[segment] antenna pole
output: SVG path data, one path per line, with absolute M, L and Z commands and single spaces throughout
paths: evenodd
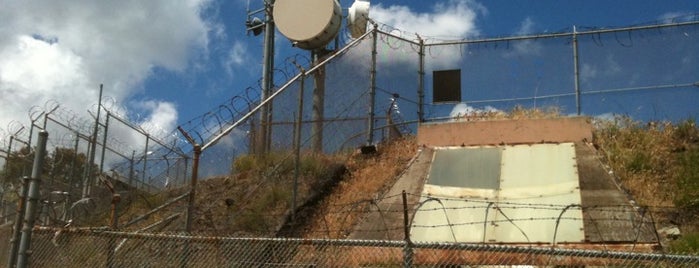
M 312 112 L 312 119 L 313 123 L 311 132 L 313 136 L 312 141 L 312 150 L 315 152 L 323 152 L 323 127 L 324 113 L 325 81 L 325 65 L 320 65 L 313 75 L 314 82 Z M 312 51 L 313 66 L 317 66 L 322 62 L 325 55 L 323 49 L 317 49 Z
M 368 120 L 367 135 L 366 146 L 370 146 L 374 143 L 375 111 L 375 105 L 376 83 L 376 71 L 377 49 L 377 35 L 378 31 L 376 25 L 374 25 L 374 29 L 372 31 L 372 50 L 371 59 L 372 61 L 371 66 L 369 95 Z
M 265 31 L 263 57 L 263 65 L 262 84 L 261 101 L 266 100 L 271 94 L 273 83 L 274 49 L 274 45 L 275 41 L 274 36 L 274 32 L 275 26 L 272 14 L 274 2 L 274 0 L 265 0 Z M 269 151 L 271 139 L 272 104 L 271 102 L 262 107 L 260 117 L 260 130 L 258 139 L 259 143 L 258 153 L 262 154 Z

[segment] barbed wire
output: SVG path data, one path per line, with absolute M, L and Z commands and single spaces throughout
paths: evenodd
M 424 207 L 413 209 L 421 203 L 409 203 L 410 213 L 423 212 L 451 212 L 461 210 L 476 210 L 484 213 L 498 213 L 506 218 L 493 221 L 480 220 L 448 222 L 444 224 L 415 224 L 413 228 L 453 228 L 491 224 L 508 224 L 538 221 L 589 221 L 595 224 L 606 222 L 621 222 L 642 228 L 647 222 L 648 213 L 674 211 L 672 207 L 648 207 L 639 210 L 628 205 L 608 206 L 592 206 L 553 204 L 521 203 L 506 201 L 497 202 L 464 198 L 446 198 L 419 194 L 410 196 L 420 200 L 449 201 L 449 205 L 440 207 Z M 105 98 L 103 108 L 114 116 L 127 122 L 135 128 L 129 131 L 141 140 L 158 139 L 164 144 L 142 145 L 126 141 L 110 134 L 105 145 L 126 156 L 119 159 L 124 160 L 114 166 L 123 178 L 130 177 L 129 168 L 137 167 L 138 179 L 155 187 L 158 192 L 184 177 L 188 171 L 186 154 L 191 152 L 190 145 L 183 140 L 176 130 L 168 132 L 157 126 L 139 123 L 143 118 L 139 115 L 129 115 L 124 107 L 113 99 Z M 366 66 L 349 64 L 353 56 L 347 52 L 324 65 L 334 87 L 326 93 L 332 101 L 330 111 L 325 118 L 324 130 L 326 137 L 323 141 L 326 148 L 346 148 L 336 145 L 350 140 L 362 143 L 355 135 L 366 133 L 368 87 L 360 83 L 368 81 L 369 75 Z M 253 109 L 260 101 L 261 89 L 259 83 L 245 89 L 222 103 L 214 106 L 207 112 L 180 125 L 200 143 L 208 142 Z M 402 209 L 392 207 L 382 208 L 377 205 L 381 202 L 397 196 L 393 195 L 368 199 L 342 204 L 332 204 L 322 213 L 339 218 L 341 228 L 327 228 L 323 230 L 308 230 L 312 234 L 346 234 L 352 232 L 350 215 L 376 210 L 380 215 L 383 226 L 372 229 L 358 229 L 367 232 L 383 232 L 400 230 L 405 227 L 392 227 L 387 224 L 389 214 L 404 213 Z M 29 117 L 33 124 L 41 118 L 43 112 L 51 111 L 47 117 L 64 123 L 74 134 L 57 135 L 49 142 L 55 146 L 72 146 L 76 139 L 86 140 L 93 135 L 95 119 L 84 118 L 54 102 L 48 102 L 43 105 L 30 108 Z M 439 53 L 454 49 L 462 53 L 454 57 L 464 57 L 468 49 L 510 50 L 515 40 L 491 41 L 480 43 L 456 43 L 440 47 L 433 43 L 428 48 L 431 57 L 440 57 Z M 309 66 L 314 63 L 305 55 L 293 55 L 275 68 L 275 87 L 298 74 L 299 70 L 295 65 Z M 389 48 L 388 53 L 418 52 L 421 47 L 414 42 L 391 34 L 393 30 L 382 28 L 388 33 L 378 33 L 378 42 Z M 607 33 L 587 33 L 594 43 L 605 44 L 614 39 L 621 47 L 638 45 L 635 29 Z M 293 110 L 281 110 L 280 120 L 273 122 L 276 132 L 280 133 L 273 142 L 274 149 L 289 148 Z M 540 211 L 583 211 L 582 217 L 559 216 L 525 217 L 509 217 L 507 210 L 523 208 Z M 411 104 L 419 105 L 418 101 L 405 92 L 413 92 L 414 88 L 393 90 L 391 84 L 376 86 L 377 92 L 391 96 L 392 101 L 399 100 Z M 2 137 L 15 136 L 20 140 L 30 141 L 29 128 L 18 123 L 0 131 L 0 138 L 5 146 L 8 139 Z M 254 195 L 276 182 L 272 179 L 281 172 L 282 165 L 278 164 L 260 180 L 251 185 L 248 195 Z M 229 166 L 231 158 L 240 152 L 221 146 L 222 150 L 210 152 L 213 161 L 220 166 Z M 292 88 L 273 101 L 274 106 L 295 107 L 296 95 Z M 233 215 L 239 217 L 256 214 L 271 217 L 284 217 L 286 213 L 259 212 L 243 205 Z M 301 112 L 305 115 L 302 144 L 307 147 L 317 134 L 309 133 L 308 106 Z M 379 101 L 376 105 L 380 111 L 400 111 L 396 102 L 389 104 Z M 254 115 L 240 128 L 246 138 L 250 138 L 251 125 L 256 119 Z M 615 218 L 612 213 L 636 213 L 630 218 Z M 526 98 L 499 98 L 492 101 L 521 101 Z M 566 37 L 553 37 L 554 42 L 568 42 Z M 564 95 L 546 94 L 534 98 L 559 97 Z M 289 160 L 294 154 L 286 153 L 283 162 Z M 530 235 L 516 225 L 525 238 Z M 96 138 L 101 142 L 104 134 L 99 134 Z M 418 73 L 416 67 L 408 71 Z M 251 146 L 246 139 L 243 146 Z M 100 108 L 93 105 L 91 111 Z M 350 84 L 340 88 L 339 84 Z M 414 119 L 409 114 L 407 120 Z M 109 124 L 119 124 L 110 120 Z M 584 212 L 594 212 L 598 215 Z
M 9 136 L 11 136 L 7 133 L 5 131 L 1 126 L 0 128 L 0 148 L 7 148 L 8 146 L 9 140 Z
M 663 252 L 650 252 L 646 249 L 639 252 L 627 252 L 622 248 L 608 249 L 593 245 L 581 248 L 569 245 L 551 247 L 547 245 L 516 245 L 377 240 L 321 239 L 228 237 L 206 232 L 189 234 L 137 232 L 121 232 L 102 229 L 42 228 L 36 231 L 38 249 L 32 256 L 33 264 L 50 267 L 59 267 L 71 264 L 75 258 L 80 257 L 82 262 L 92 266 L 110 265 L 126 266 L 179 264 L 183 266 L 312 266 L 329 267 L 384 266 L 431 267 L 475 265 L 500 266 L 510 265 L 561 266 L 610 266 L 639 267 L 694 266 L 699 262 L 699 258 L 693 254 L 674 255 Z M 92 254 L 85 258 L 86 249 Z M 110 251 L 115 251 L 113 255 L 106 254 Z M 182 247 L 183 243 L 192 247 Z

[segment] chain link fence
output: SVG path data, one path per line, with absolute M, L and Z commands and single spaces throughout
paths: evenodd
M 624 248 L 608 249 L 584 249 L 563 245 L 553 247 L 546 245 L 512 245 L 422 242 L 374 240 L 266 238 L 243 238 L 155 233 L 118 232 L 98 229 L 69 229 L 41 228 L 35 231 L 31 267 L 251 267 L 424 267 L 529 265 L 545 267 L 558 266 L 651 267 L 691 267 L 699 265 L 698 256 L 634 252 Z
M 121 231 L 106 227 L 35 227 L 29 253 L 29 267 L 187 267 L 275 267 L 279 266 L 324 267 L 416 267 L 529 265 L 534 266 L 691 267 L 699 265 L 699 255 L 673 252 L 648 236 L 648 232 L 655 232 L 650 214 L 660 213 L 668 208 L 646 208 L 648 215 L 640 214 L 638 218 L 627 216 L 638 212 L 628 205 L 620 206 L 563 207 L 544 204 L 506 203 L 492 206 L 481 200 L 449 199 L 457 204 L 439 209 L 420 207 L 420 196 L 403 195 L 385 196 L 375 199 L 335 205 L 320 218 L 345 218 L 340 224 L 326 224 L 306 230 L 303 238 L 273 238 L 237 236 L 215 228 L 199 228 L 189 233 L 183 233 L 181 214 L 176 212 L 168 217 L 145 214 L 120 225 Z M 438 211 L 447 215 L 447 211 L 477 209 L 479 214 L 498 214 L 500 210 L 510 208 L 532 208 L 558 211 L 573 210 L 583 211 L 584 218 L 571 220 L 587 220 L 586 229 L 599 225 L 615 228 L 629 228 L 623 238 L 580 242 L 538 243 L 510 243 L 430 241 L 420 241 L 412 239 L 414 231 L 444 232 L 445 227 L 453 232 L 460 231 L 477 232 L 498 224 L 546 223 L 572 219 L 562 214 L 551 218 L 534 218 L 526 216 L 499 221 L 485 220 L 460 221 L 453 219 L 446 225 L 421 225 L 413 222 L 413 215 L 420 212 Z M 353 223 L 346 215 L 363 214 L 364 223 Z M 181 202 L 188 194 L 170 198 L 171 203 Z M 143 227 L 148 217 L 153 217 L 147 226 Z M 524 228 L 523 232 L 542 232 Z M 379 219 L 372 219 L 372 215 L 378 215 Z
M 183 184 L 188 176 L 188 156 L 178 147 L 177 138 L 166 135 L 154 130 L 148 130 L 119 116 L 111 111 L 115 106 L 103 105 L 101 119 L 86 119 L 54 102 L 47 102 L 44 107 L 32 107 L 31 112 L 31 126 L 25 126 L 17 122 L 11 124 L 12 133 L 5 144 L 7 149 L 2 152 L 5 159 L 2 175 L 2 223 L 14 220 L 19 191 L 22 185 L 22 176 L 30 176 L 31 162 L 36 152 L 30 145 L 36 140 L 39 131 L 46 131 L 53 134 L 48 139 L 48 151 L 42 172 L 42 178 L 40 221 L 41 225 L 63 225 L 71 219 L 83 221 L 87 214 L 93 215 L 101 213 L 110 203 L 101 198 L 116 193 L 122 194 L 127 202 L 132 199 L 128 197 L 143 193 L 154 194 L 161 192 L 165 188 Z
M 379 26 L 330 55 L 313 58 L 295 55 L 275 70 L 274 91 L 268 100 L 260 100 L 261 86 L 250 87 L 206 113 L 168 131 L 138 123 L 138 117 L 126 114 L 116 103 L 103 100 L 90 110 L 93 118 L 83 118 L 53 102 L 30 110 L 30 126 L 15 122 L 0 132 L 0 147 L 5 171 L 16 170 L 2 189 L 2 224 L 13 221 L 21 177 L 30 174 L 33 138 L 40 129 L 50 131 L 50 148 L 64 148 L 73 154 L 53 154 L 44 172 L 38 226 L 32 245 L 31 264 L 36 267 L 107 266 L 275 266 L 288 265 L 328 267 L 361 266 L 537 265 L 646 266 L 696 266 L 697 256 L 634 252 L 628 248 L 592 250 L 550 245 L 514 245 L 417 242 L 403 239 L 403 225 L 366 229 L 384 240 L 277 239 L 216 237 L 209 233 L 194 235 L 180 233 L 206 221 L 188 218 L 195 201 L 197 178 L 224 177 L 235 171 L 231 165 L 236 157 L 257 152 L 260 146 L 287 159 L 296 159 L 300 152 L 347 152 L 397 136 L 415 133 L 419 122 L 447 120 L 458 114 L 476 110 L 508 110 L 514 107 L 557 107 L 563 114 L 599 116 L 626 115 L 639 120 L 681 120 L 698 115 L 695 100 L 699 98 L 695 46 L 699 37 L 699 21 L 690 18 L 669 24 L 640 26 L 618 29 L 575 28 L 570 31 L 538 35 L 472 40 L 446 41 L 422 37 Z M 434 71 L 462 70 L 459 103 L 434 102 Z M 345 237 L 357 227 L 349 219 L 346 226 L 309 231 L 317 237 Z M 283 219 L 311 198 L 301 192 L 288 210 L 271 215 Z M 341 214 L 370 208 L 374 199 L 360 204 L 349 204 L 328 213 Z M 273 174 L 255 184 L 252 191 L 284 183 L 289 189 L 297 185 L 276 180 Z M 73 226 L 111 226 L 115 220 L 123 231 L 106 228 L 78 229 Z M 402 210 L 380 211 L 389 219 L 402 219 Z M 260 111 L 267 106 L 272 116 L 262 120 Z M 265 229 L 279 230 L 276 221 L 265 225 Z M 446 226 L 481 225 L 485 222 L 470 222 Z M 128 210 L 137 217 L 128 218 L 118 211 Z M 278 165 L 275 173 L 293 172 Z
M 195 143 L 203 145 L 202 162 L 204 175 L 224 175 L 229 172 L 230 162 L 236 155 L 254 152 L 255 147 L 263 146 L 272 151 L 293 151 L 295 140 L 295 125 L 299 122 L 299 147 L 303 150 L 322 151 L 328 153 L 350 150 L 387 139 L 397 126 L 403 134 L 416 133 L 418 122 L 447 120 L 456 115 L 477 111 L 509 111 L 515 107 L 534 108 L 554 108 L 564 115 L 583 115 L 605 118 L 621 115 L 644 121 L 659 120 L 678 121 L 695 117 L 698 112 L 692 100 L 699 98 L 699 80 L 691 62 L 699 60 L 691 48 L 699 34 L 699 24 L 692 17 L 669 24 L 647 25 L 617 29 L 581 28 L 555 33 L 474 40 L 446 41 L 404 33 L 382 25 L 331 54 L 314 59 L 298 55 L 287 59 L 276 72 L 272 98 L 261 106 L 260 86 L 252 87 L 200 117 L 180 126 L 182 131 L 192 136 Z M 434 101 L 434 71 L 460 70 L 460 98 L 450 102 Z M 261 119 L 263 109 L 270 109 L 269 118 Z

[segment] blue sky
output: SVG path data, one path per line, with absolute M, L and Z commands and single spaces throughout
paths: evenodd
M 10 121 L 17 120 L 28 126 L 28 112 L 32 106 L 43 106 L 48 100 L 54 100 L 67 108 L 87 117 L 87 111 L 97 100 L 97 89 L 102 82 L 105 88 L 104 95 L 123 106 L 124 113 L 135 122 L 168 130 L 207 111 L 258 82 L 261 75 L 262 38 L 246 34 L 245 27 L 247 1 L 183 0 L 179 1 L 26 1 L 0 0 L 0 127 L 6 130 Z M 699 1 L 556 1 L 552 0 L 508 1 L 445 0 L 441 1 L 372 1 L 371 18 L 406 32 L 417 32 L 422 35 L 451 39 L 503 36 L 571 30 L 574 25 L 582 27 L 616 27 L 647 23 L 687 14 L 699 14 Z M 291 47 L 289 42 L 277 32 L 276 57 L 278 62 L 294 54 L 308 55 L 308 52 Z M 249 0 L 250 9 L 261 8 L 261 1 Z M 340 5 L 346 9 L 353 1 L 343 0 Z

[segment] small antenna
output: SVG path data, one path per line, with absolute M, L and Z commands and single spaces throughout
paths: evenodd
M 353 38 L 357 38 L 366 33 L 367 22 L 369 21 L 369 15 L 370 3 L 369 1 L 355 0 L 353 4 L 349 7 L 348 11 L 347 22 L 347 27 L 349 28 L 351 37 Z
M 263 32 L 266 23 L 259 18 L 252 16 L 262 12 L 267 12 L 266 8 L 258 9 L 260 10 L 250 11 L 250 0 L 247 0 L 246 3 L 247 3 L 246 12 L 247 18 L 245 23 L 246 27 L 246 33 L 249 35 L 250 32 L 252 32 L 254 36 L 257 36 Z

